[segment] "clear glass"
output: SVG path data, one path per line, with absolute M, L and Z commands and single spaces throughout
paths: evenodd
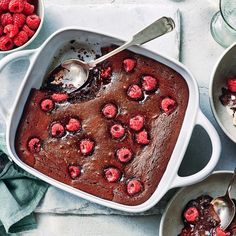
M 219 0 L 219 5 L 220 11 L 215 14 L 212 19 L 211 24 L 211 33 L 216 42 L 217 42 L 224 47 L 229 47 L 232 43 L 236 42 L 236 0 Z

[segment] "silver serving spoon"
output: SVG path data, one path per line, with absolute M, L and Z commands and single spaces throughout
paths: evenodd
M 229 184 L 225 195 L 223 196 L 218 197 L 212 200 L 211 203 L 213 206 L 215 211 L 218 215 L 221 221 L 221 228 L 224 230 L 226 230 L 234 218 L 236 210 L 234 201 L 232 199 L 230 195 L 230 192 L 234 181 L 236 176 L 236 169 L 235 167 L 234 173 Z
M 50 85 L 58 87 L 60 91 L 61 90 L 65 91 L 69 93 L 73 92 L 77 90 L 85 84 L 88 78 L 89 72 L 94 67 L 99 63 L 127 48 L 134 45 L 141 45 L 173 30 L 175 26 L 174 21 L 170 18 L 166 17 L 162 17 L 133 36 L 133 38 L 114 50 L 103 56 L 95 60 L 89 62 L 85 62 L 78 59 L 70 59 L 65 61 L 58 67 L 53 70 L 50 74 Z

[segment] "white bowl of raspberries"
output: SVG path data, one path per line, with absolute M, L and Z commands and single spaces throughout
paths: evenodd
M 0 54 L 12 52 L 19 50 L 28 45 L 35 39 L 41 29 L 44 17 L 44 5 L 42 0 L 0 0 Z

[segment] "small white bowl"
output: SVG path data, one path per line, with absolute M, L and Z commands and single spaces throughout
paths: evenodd
M 44 0 L 40 0 L 36 1 L 38 2 L 36 14 L 40 17 L 41 21 L 39 26 L 35 33 L 26 43 L 21 46 L 11 49 L 12 50 L 2 51 L 0 49 L 0 55 L 6 54 L 10 53 L 15 52 L 24 48 L 30 44 L 38 35 L 42 27 L 44 20 L 44 12 L 45 12 L 44 8 L 45 8 L 44 4 Z
M 221 196 L 225 194 L 228 185 L 234 171 L 216 171 L 206 179 L 200 183 L 185 187 L 179 190 L 172 199 L 166 208 L 161 220 L 159 232 L 159 236 L 177 236 L 181 231 L 183 227 L 183 224 L 181 216 L 184 208 L 189 201 L 195 199 L 199 196 L 204 194 L 205 195 L 209 195 L 213 197 Z M 236 182 L 235 182 L 232 189 L 231 193 L 233 198 L 236 198 Z
M 226 87 L 226 77 L 230 75 L 236 75 L 236 43 L 235 43 L 227 49 L 226 50 L 221 56 L 217 62 L 213 70 L 211 77 L 209 88 L 209 95 L 211 107 L 216 120 L 224 132 L 232 141 L 236 143 L 236 128 L 233 124 L 233 118 L 227 111 L 225 106 L 223 106 L 219 99 L 219 98 L 222 93 L 221 89 L 223 88 L 221 87 Z

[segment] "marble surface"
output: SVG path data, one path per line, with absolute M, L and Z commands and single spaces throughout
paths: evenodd
M 147 0 L 145 1 L 139 0 L 69 0 L 65 1 L 61 0 L 50 0 L 51 3 L 56 2 L 59 4 L 124 4 L 141 4 L 145 2 L 145 4 L 164 4 L 167 6 L 173 6 L 180 9 L 182 16 L 182 33 L 181 54 L 180 59 L 191 71 L 195 76 L 198 82 L 201 96 L 200 97 L 201 107 L 203 111 L 212 122 L 218 131 L 222 142 L 222 152 L 221 159 L 216 168 L 221 170 L 226 169 L 232 170 L 235 166 L 235 161 L 236 145 L 225 136 L 215 121 L 210 108 L 208 97 L 208 86 L 211 73 L 214 65 L 224 49 L 213 40 L 210 33 L 210 22 L 213 15 L 218 9 L 218 0 L 212 0 L 199 1 L 193 0 Z M 129 236 L 140 235 L 154 236 L 158 235 L 158 230 L 160 219 L 160 215 L 150 216 L 97 216 L 53 215 L 37 214 L 39 226 L 37 230 L 22 234 L 27 236 L 30 235 L 34 236 L 43 235 L 86 235 L 90 236 L 97 235 L 112 235 L 116 236 L 124 234 Z M 180 172 L 183 174 L 189 174 L 197 170 L 206 162 L 210 152 L 209 141 L 204 132 L 200 129 L 196 129 L 194 133 L 183 164 Z M 194 170 L 189 167 L 190 160 L 192 166 L 196 167 Z

